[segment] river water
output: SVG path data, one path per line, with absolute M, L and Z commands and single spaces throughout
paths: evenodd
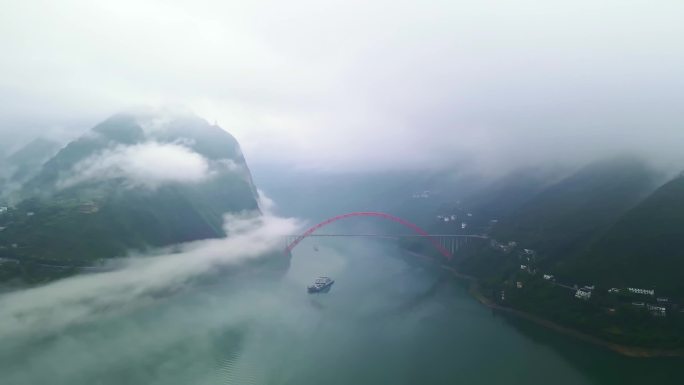
M 464 284 L 409 258 L 392 245 L 356 239 L 346 240 L 305 241 L 295 250 L 289 271 L 277 278 L 245 273 L 231 275 L 129 311 L 70 328 L 51 336 L 28 342 L 23 346 L 0 346 L 0 385 L 66 384 L 70 385 L 173 384 L 516 384 L 682 384 L 681 359 L 631 359 L 546 330 L 524 321 L 495 313 L 470 297 Z M 329 275 L 337 281 L 328 294 L 307 295 L 305 287 L 319 275 Z

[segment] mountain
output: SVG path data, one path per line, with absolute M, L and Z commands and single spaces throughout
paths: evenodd
M 684 281 L 681 276 L 684 269 L 684 249 L 681 244 L 684 239 L 684 176 L 679 176 L 659 188 L 644 200 L 621 217 L 590 249 L 567 268 L 568 273 L 583 278 L 588 282 L 598 282 L 613 287 L 631 287 L 656 288 L 660 294 L 676 295 L 680 297 L 684 295 Z
M 3 169 L 1 173 L 4 177 L 5 181 L 2 193 L 6 195 L 11 193 L 24 182 L 32 177 L 39 171 L 43 164 L 58 152 L 61 146 L 60 143 L 42 138 L 37 138 L 22 147 L 5 158 L 2 165 Z
M 441 170 L 366 171 L 347 171 L 323 172 L 312 170 L 298 170 L 292 167 L 260 169 L 258 184 L 269 196 L 282 203 L 279 208 L 281 214 L 288 216 L 294 215 L 307 217 L 312 220 L 322 220 L 337 215 L 355 211 L 384 211 L 407 219 L 419 225 L 429 224 L 434 218 L 434 214 L 443 203 L 454 200 L 470 191 L 470 186 L 477 182 L 456 171 L 448 170 Z
M 67 145 L 41 166 L 40 170 L 21 187 L 23 200 L 0 217 L 0 256 L 15 259 L 78 265 L 88 264 L 95 260 L 125 255 L 129 250 L 141 250 L 195 240 L 226 236 L 222 225 L 224 214 L 258 210 L 258 197 L 248 168 L 237 141 L 226 131 L 194 115 L 154 111 L 136 111 L 112 116 Z
M 615 222 L 627 211 L 638 203 L 657 187 L 660 176 L 643 161 L 634 157 L 622 156 L 592 163 L 569 176 L 545 188 L 511 214 L 499 221 L 498 225 L 494 227 L 492 235 L 500 241 L 514 240 L 523 247 L 534 249 L 546 256 L 555 259 L 573 255 L 581 251 Z
M 462 199 L 462 206 L 467 207 L 470 212 L 476 213 L 478 217 L 493 219 L 504 218 L 510 215 L 532 199 L 550 185 L 558 181 L 559 175 L 563 175 L 563 170 L 549 167 L 550 168 L 530 168 L 520 169 L 492 180 Z
M 7 157 L 7 163 L 15 166 L 32 165 L 40 165 L 52 157 L 61 148 L 60 143 L 44 138 L 37 138 L 24 146 Z

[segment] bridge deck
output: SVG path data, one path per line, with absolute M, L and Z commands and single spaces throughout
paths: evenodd
M 396 238 L 400 237 L 431 238 L 476 238 L 485 239 L 489 237 L 485 235 L 469 235 L 447 234 L 432 234 L 428 235 L 414 234 L 314 234 L 316 233 L 307 235 L 307 237 L 389 237 Z M 289 235 L 289 237 L 297 237 L 301 235 Z

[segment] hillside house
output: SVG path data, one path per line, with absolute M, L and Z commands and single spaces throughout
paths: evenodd
M 413 199 L 426 199 L 430 197 L 431 193 L 429 190 L 425 190 L 425 191 L 414 193 L 412 196 Z
M 93 202 L 86 202 L 82 204 L 81 204 L 78 209 L 80 213 L 87 214 L 91 214 L 95 213 L 99 211 L 99 207 Z
M 653 296 L 654 294 L 654 290 L 652 289 L 648 289 L 632 288 L 628 288 L 628 291 L 631 293 L 644 295 L 648 295 Z
M 578 289 L 575 294 L 575 297 L 579 299 L 587 301 L 591 298 L 592 292 L 583 288 L 582 289 Z
M 650 311 L 653 316 L 661 317 L 666 316 L 666 308 L 662 306 L 658 306 L 650 305 L 651 304 L 647 305 L 647 309 Z

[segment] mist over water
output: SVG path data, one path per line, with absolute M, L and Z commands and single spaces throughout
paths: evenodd
M 599 379 L 606 383 L 639 383 L 639 370 L 656 363 L 643 362 L 625 368 L 626 359 L 563 337 L 547 338 L 544 331 L 522 326 L 496 315 L 469 296 L 463 284 L 405 255 L 393 244 L 359 240 L 305 240 L 294 252 L 290 267 L 285 273 L 244 268 L 197 280 L 177 291 L 146 300 L 130 298 L 131 306 L 112 305 L 117 311 L 105 307 L 83 321 L 52 325 L 51 333 L 21 334 L 11 337 L 4 333 L 0 354 L 0 384 L 23 384 L 229 384 L 367 384 L 388 383 L 547 384 L 550 375 L 556 384 L 591 384 Z M 328 275 L 337 280 L 329 294 L 308 296 L 305 287 L 319 275 Z M 657 361 L 665 379 L 677 366 Z M 600 369 L 593 368 L 581 359 L 586 356 L 604 363 Z M 8 312 L 2 311 L 3 330 L 7 333 Z M 561 345 L 564 356 L 553 345 Z M 545 343 L 538 343 L 540 332 Z
M 179 246 L 181 250 L 176 253 L 124 260 L 116 270 L 105 273 L 77 276 L 38 287 L 15 292 L 0 297 L 0 337 L 5 338 L 57 333 L 64 328 L 89 321 L 95 321 L 102 317 L 154 304 L 158 299 L 189 288 L 195 281 L 224 268 L 238 267 L 280 249 L 283 236 L 295 232 L 298 226 L 297 221 L 267 215 L 259 216 L 254 213 L 245 213 L 240 215 L 226 215 L 225 230 L 232 235 L 228 238 L 194 242 Z

